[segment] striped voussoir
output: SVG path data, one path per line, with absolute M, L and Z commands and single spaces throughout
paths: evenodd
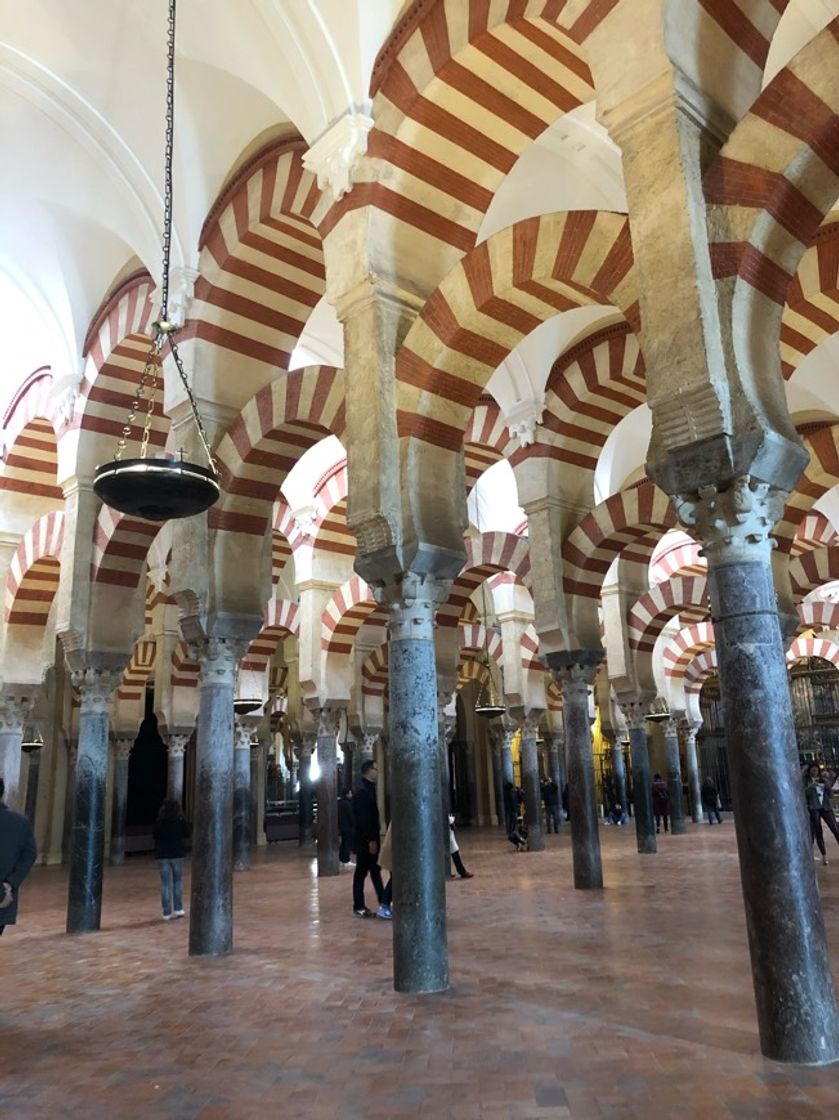
M 280 581 L 290 556 L 304 541 L 300 534 L 285 498 L 281 495 L 276 501 L 273 512 L 272 543 L 272 584 L 275 585 Z
M 377 604 L 367 584 L 361 577 L 354 575 L 335 591 L 322 616 L 321 623 L 321 649 L 326 652 L 350 655 L 359 631 L 363 625 L 376 622 L 382 625 L 386 624 L 386 610 Z
M 676 517 L 669 498 L 646 478 L 638 485 L 619 492 L 598 505 L 568 536 L 562 550 L 565 573 L 563 583 L 566 594 L 594 599 L 599 598 L 604 578 L 612 562 L 619 557 L 624 561 L 648 566 L 652 552 L 661 535 L 676 524 Z
M 486 628 L 478 623 L 459 627 L 458 636 L 460 662 L 487 654 L 500 666 L 502 662 L 503 650 L 503 642 L 500 632 L 492 627 Z
M 219 443 L 216 456 L 223 492 L 220 502 L 210 510 L 210 527 L 231 531 L 263 536 L 271 520 L 272 506 L 278 497 L 281 485 L 302 454 L 326 435 L 342 433 L 344 422 L 344 383 L 342 371 L 326 366 L 312 366 L 277 376 L 250 400 Z
M 685 627 L 666 643 L 663 652 L 663 662 L 666 674 L 675 679 L 683 678 L 687 667 L 697 654 L 715 646 L 714 630 L 710 621 L 703 621 Z
M 836 142 L 838 123 L 834 76 L 839 68 L 839 17 L 808 43 L 771 81 L 736 128 L 704 176 L 705 198 L 713 210 L 711 226 L 716 233 L 710 247 L 713 276 L 721 282 L 733 279 L 750 286 L 781 308 L 785 302 L 799 262 L 839 193 L 839 146 Z M 805 180 L 810 184 L 806 193 L 798 185 Z M 759 301 L 751 313 L 762 314 Z
M 787 662 L 791 664 L 799 660 L 813 658 L 820 658 L 839 668 L 839 645 L 834 641 L 813 637 L 800 637 L 793 641 L 786 655 Z
M 156 659 L 157 645 L 155 639 L 141 639 L 136 643 L 130 660 L 123 674 L 122 680 L 117 692 L 118 699 L 125 701 L 138 701 L 143 697 L 146 687 L 146 683 L 154 668 Z
M 154 622 L 154 612 L 158 606 L 163 604 L 170 605 L 175 601 L 164 591 L 159 589 L 153 581 L 147 578 L 144 606 L 144 625 L 147 631 L 152 629 Z M 167 584 L 169 578 L 167 573 Z
M 750 70 L 756 95 L 760 87 L 760 77 L 765 67 L 772 38 L 781 17 L 790 0 L 750 0 L 746 4 L 733 0 L 698 0 L 699 6 L 727 39 L 741 57 L 729 56 L 729 64 L 737 67 L 738 75 Z
M 826 219 L 803 256 L 790 286 L 782 317 L 780 340 L 782 370 L 785 379 L 789 380 L 804 358 L 827 337 L 839 331 L 839 212 L 833 211 Z
M 106 505 L 102 505 L 95 526 L 90 574 L 92 582 L 137 588 L 147 560 L 149 551 L 155 539 L 162 530 L 161 524 L 120 513 Z
M 789 575 L 793 590 L 797 598 L 803 598 L 822 585 L 839 579 L 839 546 L 833 545 L 819 548 L 803 553 L 791 559 L 789 566 Z
M 437 611 L 438 626 L 449 627 L 457 626 L 462 617 L 465 606 L 482 582 L 499 573 L 508 572 L 525 587 L 529 585 L 530 573 L 529 541 L 512 533 L 487 532 L 478 537 L 466 538 L 466 558 L 463 567 L 454 582 L 448 600 Z
M 362 667 L 362 693 L 367 696 L 383 697 L 386 693 L 388 682 L 388 654 L 389 650 L 388 643 L 384 642 L 370 653 Z
M 484 662 L 476 656 L 467 654 L 459 660 L 457 671 L 457 684 L 456 691 L 461 691 L 469 682 L 485 683 L 487 678 L 487 670 Z
M 709 648 L 699 652 L 688 665 L 683 675 L 684 688 L 686 695 L 698 695 L 701 691 L 702 686 L 707 679 L 717 674 L 717 657 L 715 648 Z
M 325 276 L 322 241 L 316 225 L 325 204 L 314 177 L 302 167 L 302 154 L 307 145 L 299 138 L 281 140 L 262 150 L 238 173 L 213 208 L 201 234 L 199 272 L 187 332 L 242 360 L 275 370 L 287 368 L 311 312 L 324 294 Z
M 651 563 L 650 576 L 653 584 L 663 583 L 675 576 L 703 575 L 707 570 L 707 560 L 699 554 L 701 545 L 686 533 L 679 529 L 672 529 L 664 535 L 654 551 Z
M 5 449 L 0 470 L 0 490 L 62 501 L 64 496 L 57 484 L 57 432 L 63 429 L 63 422 L 57 413 L 52 395 L 53 381 L 49 368 L 42 368 L 29 376 L 15 395 L 6 410 L 3 419 Z
M 60 558 L 64 529 L 64 511 L 52 511 L 40 517 L 22 538 L 13 556 L 7 573 L 5 593 L 5 619 L 8 624 L 44 626 L 59 584 L 60 570 Z
M 826 515 L 820 511 L 813 511 L 805 516 L 797 530 L 792 544 L 791 555 L 796 556 L 808 551 L 829 546 L 836 542 L 836 529 Z
M 468 494 L 485 470 L 503 458 L 509 458 L 516 446 L 516 441 L 511 437 L 497 404 L 493 398 L 485 394 L 480 397 L 465 433 L 463 446 L 467 493 Z
M 550 674 L 546 674 L 546 680 L 545 693 L 549 711 L 562 711 L 564 704 L 561 688 L 558 683 L 554 680 Z
M 545 674 L 545 666 L 539 655 L 539 642 L 534 625 L 530 622 L 521 637 L 521 667 L 526 673 L 535 672 L 541 675 Z
M 252 641 L 240 665 L 243 670 L 263 671 L 275 653 L 280 642 L 290 636 L 299 637 L 299 609 L 295 602 L 284 599 L 270 598 L 263 608 L 263 623 L 259 633 Z
M 417 438 L 449 450 L 459 450 L 474 410 L 492 373 L 522 339 L 559 312 L 591 304 L 614 306 L 635 326 L 638 322 L 638 302 L 627 218 L 610 212 L 574 211 L 526 219 L 495 234 L 458 262 L 430 298 L 410 328 L 396 358 L 398 435 Z
M 818 632 L 839 630 L 839 604 L 819 599 L 816 599 L 800 603 L 797 608 L 800 620 L 800 630 Z
M 182 639 L 175 646 L 172 652 L 171 681 L 173 687 L 179 687 L 192 689 L 198 687 L 199 667 L 198 662 L 190 657 L 188 643 Z
M 818 421 L 797 426 L 809 456 L 809 461 L 787 501 L 784 511 L 773 532 L 781 552 L 788 552 L 792 549 L 799 526 L 817 501 L 839 481 L 839 425 L 830 421 Z
M 621 420 L 646 400 L 644 364 L 636 336 L 628 323 L 620 322 L 596 331 L 560 356 L 551 369 L 545 392 L 545 406 L 536 444 L 514 450 L 510 457 L 512 465 L 534 454 L 547 456 L 572 465 L 593 471 L 607 438 Z
M 706 618 L 709 613 L 707 579 L 704 574 L 692 576 L 675 576 L 665 582 L 658 584 L 640 596 L 628 613 L 627 626 L 630 648 L 641 652 L 652 653 L 658 637 L 669 620 L 678 615 L 683 622 L 697 622 Z

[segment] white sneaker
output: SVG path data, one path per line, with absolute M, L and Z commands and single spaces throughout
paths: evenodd
M 163 914 L 162 916 L 162 920 L 166 921 L 170 921 L 172 918 L 172 914 Z
M 182 908 L 181 910 L 176 910 L 172 913 L 174 918 L 180 918 L 185 917 L 185 912 Z
M 351 861 L 347 861 L 340 864 L 341 867 L 345 869 L 350 869 L 356 867 L 355 863 Z

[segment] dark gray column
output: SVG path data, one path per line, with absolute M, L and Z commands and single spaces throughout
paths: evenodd
M 682 787 L 682 779 L 678 735 L 679 718 L 671 718 L 664 723 L 664 741 L 665 745 L 671 833 L 675 835 L 682 835 L 687 832 Z
M 450 582 L 408 574 L 398 584 L 387 587 L 381 595 L 389 608 L 389 638 L 390 754 L 394 907 L 393 916 L 394 988 L 401 992 L 427 993 L 445 990 L 448 985 L 448 964 L 444 878 L 439 853 L 442 834 L 436 664 L 433 630 L 436 608 L 449 595 Z
M 646 718 L 650 707 L 645 701 L 629 701 L 620 703 L 629 729 L 633 804 L 638 852 L 642 854 L 656 853 L 657 847 L 652 799 L 652 782 L 649 758 L 647 723 Z
M 196 738 L 196 775 L 191 872 L 189 955 L 223 955 L 231 952 L 233 939 L 233 884 L 232 880 L 234 687 L 237 662 L 246 650 L 246 643 L 224 638 L 207 638 L 195 644 L 195 658 L 199 664 L 199 705 Z
M 610 745 L 612 756 L 613 770 L 615 785 L 615 795 L 625 812 L 628 812 L 627 783 L 622 737 L 617 731 Z
M 318 711 L 317 751 L 320 774 L 318 785 L 317 866 L 318 877 L 338 876 L 339 872 L 339 840 L 337 810 L 338 791 L 337 786 L 337 737 L 339 733 L 341 712 L 338 708 L 327 706 Z
M 704 818 L 701 797 L 701 777 L 699 769 L 696 741 L 696 734 L 701 724 L 686 721 L 686 760 L 690 793 L 692 819 L 694 823 L 701 823 Z
M 25 806 L 25 814 L 34 828 L 38 794 L 42 749 L 42 745 L 36 746 L 32 745 L 26 751 L 28 758 L 28 767 Z
M 522 782 L 525 799 L 528 851 L 543 851 L 545 847 L 537 746 L 538 725 L 542 714 L 541 710 L 525 714 L 520 718 L 521 736 L 521 758 Z
M 565 781 L 565 771 L 564 758 L 565 750 L 564 733 L 554 732 L 548 736 L 548 761 L 550 776 L 557 786 L 557 796 L 558 802 L 557 815 L 561 824 L 564 819 L 564 815 L 561 806 L 561 796 Z
M 114 781 L 112 805 L 111 822 L 110 864 L 116 866 L 122 865 L 125 860 L 125 839 L 129 761 L 130 752 L 137 736 L 133 735 L 129 736 L 117 736 L 114 745 L 114 762 L 113 777 Z
M 64 815 L 62 835 L 62 858 L 63 862 L 69 862 L 72 845 L 73 820 L 75 809 L 75 781 L 78 750 L 78 740 L 64 740 L 67 753 Z
M 574 883 L 576 889 L 602 889 L 603 884 L 599 834 L 599 818 L 596 802 L 591 727 L 589 717 L 589 692 L 602 657 L 601 651 L 575 651 L 547 655 L 547 662 L 563 692 L 567 766 Z
M 764 1056 L 781 1061 L 815 1064 L 839 1059 L 839 1028 L 829 954 L 812 857 L 808 820 L 802 795 L 794 725 L 770 559 L 772 542 L 768 535 L 784 507 L 787 494 L 746 478 L 737 478 L 728 490 L 720 492 L 710 485 L 701 493 L 676 498 L 680 520 L 696 529 L 708 561 L 708 586 L 715 637 L 731 787 L 761 1046 Z
M 173 732 L 168 736 L 167 757 L 167 798 L 183 804 L 184 762 L 186 749 L 192 733 L 190 730 L 182 732 Z
M 502 757 L 503 741 L 503 733 L 500 728 L 493 732 L 492 751 L 493 785 L 495 812 L 498 823 L 503 826 L 505 818 L 504 813 L 503 787 L 504 777 Z
M 233 794 L 233 871 L 245 871 L 250 869 L 250 813 L 251 793 L 250 789 L 251 777 L 251 730 L 244 720 L 234 717 Z
M 68 933 L 81 933 L 100 929 L 104 856 L 106 786 L 108 762 L 109 705 L 111 695 L 121 679 L 121 672 L 95 668 L 72 671 L 71 678 L 80 695 L 79 737 L 75 783 L 75 803 L 70 858 L 67 920 L 66 929 Z
M 455 719 L 444 711 L 451 700 L 451 693 L 438 692 L 437 703 L 438 748 L 438 760 L 441 810 L 440 815 L 440 850 L 443 876 L 448 877 L 451 872 L 451 864 L 448 819 L 451 811 L 449 742 L 455 726 Z
M 6 691 L 0 699 L 0 778 L 4 779 L 5 789 L 4 800 L 8 807 L 21 812 L 22 758 L 21 746 L 25 722 L 32 709 L 32 697 L 18 694 L 17 691 Z
M 299 788 L 298 792 L 299 840 L 299 847 L 311 842 L 313 838 L 313 789 L 311 777 L 311 761 L 316 739 L 313 733 L 307 732 L 302 735 L 302 740 L 298 749 L 298 776 Z
M 259 805 L 260 775 L 265 755 L 263 743 L 261 739 L 251 743 L 250 756 L 250 782 L 249 843 L 252 849 L 258 845 L 259 827 Z
M 514 769 L 512 754 L 512 743 L 516 733 L 516 727 L 511 724 L 504 726 L 504 737 L 501 749 L 501 756 L 503 781 L 515 784 Z

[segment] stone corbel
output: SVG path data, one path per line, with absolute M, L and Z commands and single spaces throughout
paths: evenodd
M 510 434 L 518 440 L 521 447 L 525 447 L 533 444 L 536 438 L 536 428 L 541 423 L 545 406 L 545 401 L 543 396 L 541 399 L 531 399 L 519 402 L 505 414 L 504 419 Z
M 373 118 L 367 112 L 355 108 L 337 119 L 303 155 L 303 164 L 306 170 L 316 175 L 318 186 L 321 190 L 330 190 L 333 200 L 337 201 L 352 188 L 354 175 L 358 162 L 367 151 L 368 135 L 374 124 Z

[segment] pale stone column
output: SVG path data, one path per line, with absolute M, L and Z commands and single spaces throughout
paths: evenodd
M 21 809 L 21 769 L 22 757 L 21 746 L 26 719 L 32 710 L 33 702 L 32 698 L 11 691 L 4 694 L 0 700 L 0 775 L 5 785 L 5 802 L 8 807 L 17 811 Z
M 125 736 L 121 735 L 116 738 L 114 745 L 114 788 L 112 806 L 111 827 L 110 864 L 116 867 L 125 863 L 125 838 L 127 807 L 127 797 L 130 753 L 135 741 L 136 735 Z
M 192 733 L 188 732 L 173 732 L 168 736 L 167 757 L 167 799 L 174 800 L 183 803 L 184 770 L 186 749 Z
M 205 638 L 193 644 L 192 655 L 199 665 L 199 704 L 196 740 L 196 790 L 193 832 L 189 943 L 189 955 L 223 955 L 232 951 L 233 931 L 232 844 L 233 822 L 233 705 L 236 668 L 247 647 L 247 642 L 226 638 Z
M 337 809 L 337 738 L 340 728 L 341 712 L 339 708 L 327 706 L 318 710 L 317 750 L 320 773 L 318 785 L 317 872 L 319 877 L 337 876 L 339 872 L 339 843 Z
M 541 793 L 537 745 L 538 728 L 542 712 L 540 710 L 521 714 L 519 721 L 521 732 L 521 759 L 522 781 L 525 799 L 528 851 L 543 851 L 545 847 L 544 829 L 542 819 Z
M 299 790 L 298 796 L 299 836 L 299 847 L 313 840 L 313 802 L 311 772 L 311 761 L 315 743 L 315 735 L 310 732 L 305 732 L 297 749 Z
M 40 776 L 42 749 L 40 746 L 33 746 L 26 750 L 28 761 L 25 806 L 25 814 L 34 828 Z
M 250 852 L 251 840 L 250 833 L 251 731 L 244 720 L 234 716 L 233 810 L 233 871 L 245 871 L 250 869 Z
M 671 834 L 676 835 L 683 835 L 687 832 L 683 800 L 681 768 L 678 737 L 679 718 L 672 717 L 664 723 L 664 738 L 666 757 L 670 820 Z
M 694 823 L 701 823 L 704 818 L 701 795 L 701 778 L 698 760 L 696 736 L 701 724 L 694 722 L 686 721 L 684 725 L 686 732 L 686 758 L 691 801 L 692 819 Z
M 80 695 L 79 735 L 74 796 L 75 804 L 70 859 L 67 920 L 66 927 L 68 933 L 90 932 L 100 929 L 104 861 L 105 807 L 108 758 L 109 707 L 112 694 L 122 678 L 122 670 L 89 667 L 72 671 L 71 678 Z
M 503 789 L 504 777 L 502 756 L 503 742 L 503 729 L 497 728 L 492 731 L 492 765 L 494 800 L 496 817 L 498 824 L 505 824 Z
M 734 812 L 762 1052 L 773 1059 L 801 1063 L 822 1063 L 839 1058 L 839 1024 L 823 917 L 813 866 L 809 825 L 801 788 L 795 732 L 770 559 L 773 543 L 769 535 L 789 496 L 783 491 L 741 476 L 724 492 L 710 485 L 698 493 L 674 498 L 679 517 L 700 538 L 708 564 L 708 587 L 714 628 Z
M 548 653 L 546 660 L 563 692 L 566 742 L 566 763 L 568 771 L 569 802 L 574 883 L 576 889 L 602 889 L 603 884 L 599 834 L 599 819 L 596 805 L 592 740 L 589 716 L 589 692 L 602 657 L 600 651 L 576 651 L 572 653 Z
M 637 849 L 640 854 L 654 854 L 657 850 L 653 806 L 646 717 L 650 707 L 646 701 L 631 699 L 620 699 L 619 703 L 628 728 L 632 769 L 632 789 L 633 811 L 636 833 Z

